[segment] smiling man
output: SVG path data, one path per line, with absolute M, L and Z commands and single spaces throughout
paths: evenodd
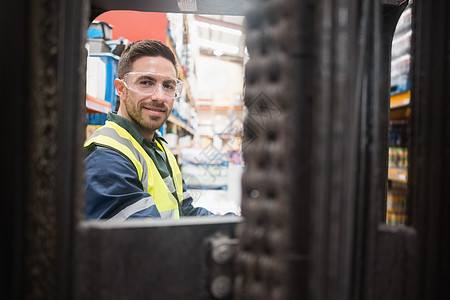
M 159 134 L 158 130 L 170 116 L 175 98 L 179 97 L 184 86 L 177 76 L 176 61 L 173 53 L 167 46 L 157 40 L 142 40 L 129 45 L 122 54 L 118 64 L 118 77 L 115 81 L 115 86 L 120 99 L 120 105 L 117 113 L 109 113 L 105 125 L 97 130 L 84 144 L 87 151 L 86 164 L 86 215 L 88 219 L 104 219 L 125 220 L 131 218 L 146 217 L 168 219 L 176 219 L 182 216 L 205 216 L 214 215 L 206 209 L 192 206 L 192 198 L 183 186 L 183 181 L 175 158 L 169 150 L 164 140 Z

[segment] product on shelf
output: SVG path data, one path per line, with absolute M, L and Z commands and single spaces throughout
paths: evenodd
M 407 159 L 408 153 L 408 149 L 406 148 L 395 147 L 395 148 L 391 147 L 390 149 L 389 147 L 389 168 L 395 168 L 406 169 L 408 164 Z
M 392 225 L 398 225 L 405 224 L 407 218 L 406 211 L 406 184 L 402 183 L 393 182 L 388 190 L 387 194 L 386 217 L 386 223 Z

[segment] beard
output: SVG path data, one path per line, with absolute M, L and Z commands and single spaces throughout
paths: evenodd
M 137 128 L 141 133 L 145 137 L 152 135 L 161 128 L 170 115 L 171 110 L 165 102 L 160 102 L 152 100 L 137 101 L 137 100 L 130 97 L 130 95 L 127 95 L 127 99 L 123 103 L 130 120 Z M 155 114 L 150 113 L 153 110 L 159 111 L 159 113 Z

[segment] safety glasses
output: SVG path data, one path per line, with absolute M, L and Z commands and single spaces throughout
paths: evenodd
M 122 80 L 127 88 L 143 95 L 151 96 L 160 86 L 162 88 L 162 92 L 165 97 L 173 99 L 174 98 L 180 97 L 183 89 L 183 82 L 179 79 L 162 74 L 150 72 L 130 72 L 125 74 Z

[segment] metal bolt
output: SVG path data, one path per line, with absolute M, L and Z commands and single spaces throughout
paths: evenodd
M 252 190 L 251 190 L 250 194 L 251 198 L 258 198 L 260 196 L 260 192 L 258 190 L 254 189 Z
M 217 277 L 212 281 L 211 286 L 211 292 L 213 296 L 217 299 L 223 299 L 229 296 L 231 292 L 232 288 L 232 281 L 229 277 L 225 276 L 222 275 Z
M 213 260 L 217 263 L 222 264 L 226 263 L 230 260 L 234 253 L 232 248 L 226 241 L 222 241 L 213 246 L 212 255 Z

